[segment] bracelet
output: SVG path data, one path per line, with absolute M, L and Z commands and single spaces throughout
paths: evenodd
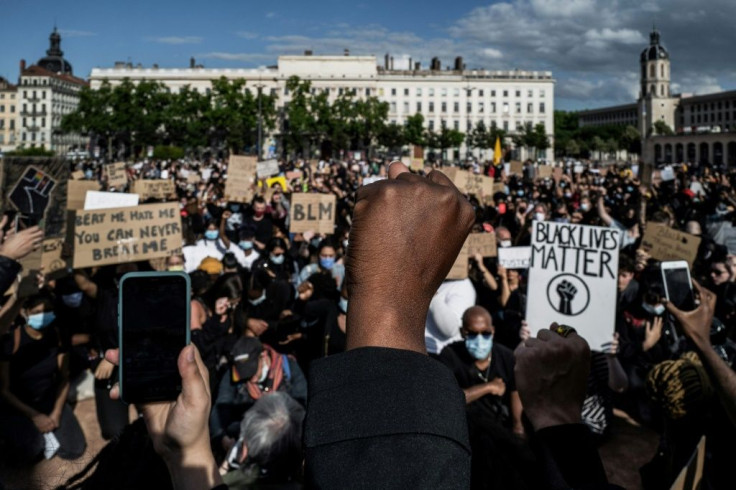
M 557 325 L 556 327 L 552 329 L 554 332 L 563 337 L 567 337 L 572 333 L 576 333 L 576 330 L 572 327 L 564 325 Z

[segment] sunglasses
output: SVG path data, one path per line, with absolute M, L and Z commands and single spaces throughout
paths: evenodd
M 469 339 L 474 339 L 478 337 L 478 336 L 482 336 L 485 340 L 491 339 L 492 335 L 491 333 L 487 333 L 469 332 L 465 331 L 467 332 L 464 332 L 465 337 Z

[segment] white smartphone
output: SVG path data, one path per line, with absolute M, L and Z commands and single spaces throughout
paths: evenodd
M 679 309 L 685 311 L 689 311 L 694 309 L 695 305 L 689 266 L 686 261 L 665 261 L 660 264 L 666 299 Z

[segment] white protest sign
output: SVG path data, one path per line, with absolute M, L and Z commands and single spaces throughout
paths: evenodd
M 202 180 L 207 181 L 209 181 L 213 171 L 213 169 L 209 168 L 205 168 L 207 169 L 203 169 L 201 173 L 202 175 Z
M 273 159 L 260 162 L 257 162 L 257 177 L 260 179 L 277 175 L 280 173 L 279 165 L 277 160 Z
M 139 195 L 135 194 L 111 192 L 91 191 L 91 190 L 86 193 L 84 206 L 84 210 L 93 210 L 128 207 L 139 205 Z
M 532 248 L 529 277 L 528 298 L 535 298 L 527 303 L 526 319 L 533 335 L 540 330 L 548 328 L 552 322 L 573 327 L 589 344 L 592 350 L 604 351 L 604 345 L 612 341 L 615 325 L 620 231 L 611 228 L 546 222 L 534 222 L 532 229 Z
M 665 181 L 670 181 L 675 179 L 674 169 L 670 166 L 665 166 L 661 171 L 661 180 L 667 182 Z
M 531 247 L 500 247 L 497 249 L 498 257 L 498 264 L 507 269 L 528 269 L 531 257 Z

